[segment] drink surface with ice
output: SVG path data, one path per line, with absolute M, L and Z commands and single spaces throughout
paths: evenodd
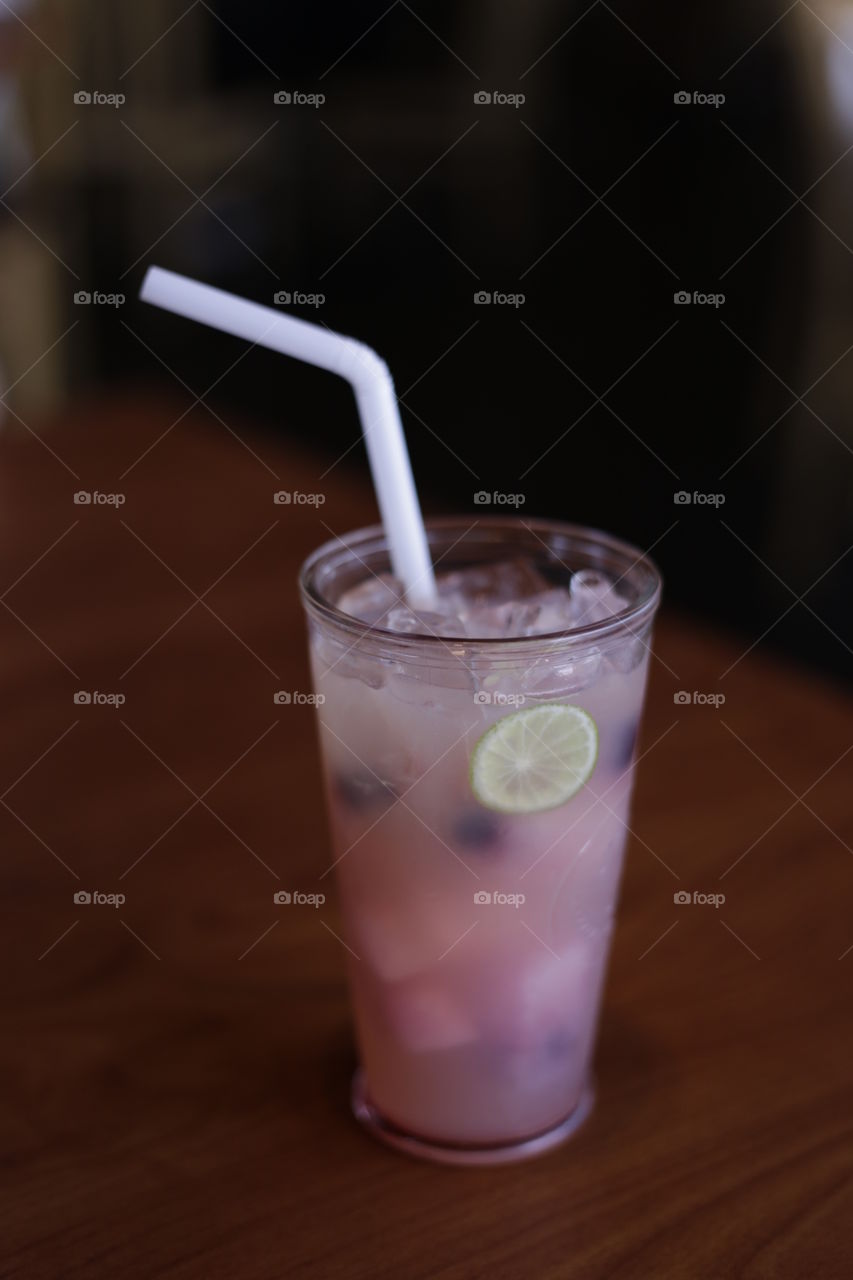
M 338 610 L 368 625 L 355 639 L 310 622 L 315 689 L 326 696 L 319 713 L 338 881 L 360 1053 L 370 1102 L 385 1123 L 430 1142 L 474 1147 L 522 1142 L 563 1122 L 585 1093 L 625 841 L 633 758 L 646 678 L 649 627 L 600 626 L 635 603 L 612 576 L 582 564 L 575 570 L 531 555 L 437 572 L 438 597 L 427 612 L 408 609 L 398 582 L 380 573 L 353 584 L 334 601 Z
M 372 576 L 344 595 L 337 607 L 366 623 L 402 634 L 438 635 L 443 638 L 497 639 L 520 638 L 576 628 L 607 619 L 625 609 L 628 604 L 606 573 L 583 568 L 572 574 L 569 585 L 552 585 L 531 560 L 519 557 L 509 561 L 436 574 L 437 599 L 431 611 L 413 610 L 404 605 L 402 584 L 389 576 Z

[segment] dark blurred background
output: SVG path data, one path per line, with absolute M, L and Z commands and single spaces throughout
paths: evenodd
M 853 557 L 853 5 L 846 0 L 704 5 L 604 3 L 364 2 L 267 5 L 254 1 L 6 0 L 0 9 L 0 349 L 5 431 L 58 412 L 74 396 L 161 391 L 189 406 L 199 394 L 217 415 L 305 442 L 342 468 L 366 470 L 350 390 L 336 379 L 146 308 L 134 300 L 146 265 L 158 263 L 354 335 L 375 346 L 392 367 L 425 509 L 477 512 L 476 492 L 523 494 L 523 512 L 604 526 L 651 550 L 666 574 L 668 599 L 840 678 L 851 676 Z M 127 295 L 122 306 L 74 302 L 80 291 Z

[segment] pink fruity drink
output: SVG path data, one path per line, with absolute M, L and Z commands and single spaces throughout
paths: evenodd
M 355 1113 L 382 1138 L 419 1154 L 452 1161 L 483 1162 L 528 1155 L 565 1137 L 588 1111 L 590 1064 L 627 830 L 636 744 L 648 666 L 650 630 L 661 587 L 655 567 L 638 552 L 603 535 L 556 524 L 491 519 L 427 522 L 439 594 L 429 612 L 409 610 L 389 570 L 382 531 L 365 530 L 315 553 L 303 570 L 302 585 L 308 618 L 332 835 L 361 1066 L 355 1089 Z

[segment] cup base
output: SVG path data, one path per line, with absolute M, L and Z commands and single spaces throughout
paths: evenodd
M 368 1098 L 364 1070 L 358 1069 L 353 1077 L 351 1093 L 352 1111 L 360 1125 L 378 1140 L 414 1158 L 458 1166 L 484 1166 L 511 1163 L 539 1156 L 568 1140 L 584 1123 L 593 1108 L 594 1094 L 591 1084 L 587 1082 L 576 1106 L 570 1114 L 551 1128 L 530 1138 L 507 1143 L 480 1145 L 467 1145 L 436 1142 L 410 1134 L 383 1118 Z

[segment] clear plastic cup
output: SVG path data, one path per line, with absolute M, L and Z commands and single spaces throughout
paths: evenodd
M 644 695 L 651 629 L 662 586 L 657 569 L 641 552 L 603 533 L 553 522 L 497 518 L 428 520 L 429 550 L 439 572 L 529 557 L 552 583 L 565 585 L 577 570 L 603 570 L 628 604 L 620 614 L 573 630 L 521 638 L 476 640 L 394 633 L 367 625 L 337 609 L 338 599 L 370 575 L 389 573 L 388 545 L 381 527 L 362 530 L 319 548 L 302 567 L 300 584 L 308 625 L 315 692 L 325 695 L 318 712 L 335 863 L 361 1066 L 352 1085 L 354 1113 L 376 1136 L 411 1153 L 452 1163 L 491 1163 L 531 1156 L 567 1138 L 588 1114 L 591 1103 L 590 1065 L 626 838 L 635 748 Z M 470 786 L 470 756 L 494 721 L 540 702 L 582 706 L 598 729 L 598 757 L 589 781 L 561 807 L 530 814 L 502 814 L 480 804 Z

